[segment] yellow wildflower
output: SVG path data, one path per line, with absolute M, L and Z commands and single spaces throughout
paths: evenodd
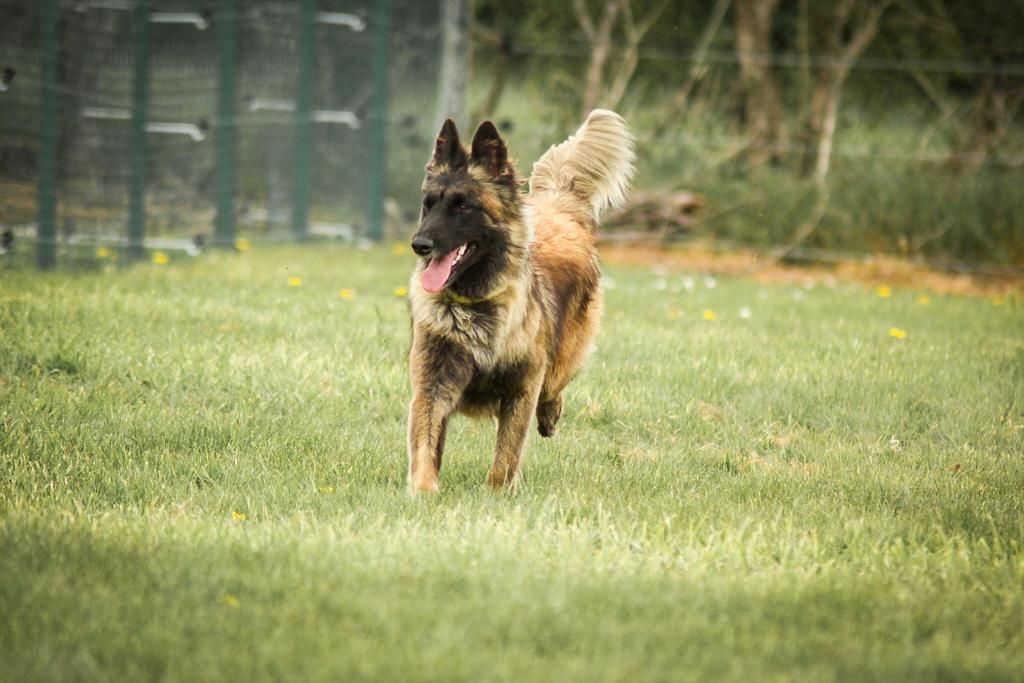
M 703 319 L 710 321 L 714 321 L 717 317 L 715 312 L 710 309 L 705 309 L 702 314 Z
M 929 296 L 925 294 L 920 294 L 916 300 L 919 305 L 928 305 L 932 302 Z
M 392 244 L 392 253 L 396 255 L 402 255 L 406 254 L 409 250 L 407 246 L 404 243 L 396 242 Z
M 240 606 L 240 601 L 238 597 L 232 594 L 224 594 L 219 598 L 218 602 L 222 605 L 229 607 L 233 609 L 238 609 Z
M 907 332 L 900 328 L 893 327 L 889 329 L 889 336 L 895 339 L 902 340 L 907 338 Z
M 96 247 L 95 254 L 97 258 L 107 258 L 110 256 L 110 252 L 108 248 L 103 246 Z
M 877 286 L 876 291 L 877 295 L 882 298 L 888 298 L 892 296 L 892 290 L 890 286 L 885 284 L 881 284 Z
M 335 487 L 331 486 L 325 486 L 319 488 L 319 492 L 325 494 L 330 494 L 335 492 Z
M 344 288 L 339 290 L 339 296 L 344 299 L 352 299 L 355 295 L 355 291 L 352 289 Z
M 302 280 L 298 277 L 288 277 L 288 285 L 292 287 L 300 287 L 302 284 Z
M 152 262 L 157 265 L 166 265 L 170 260 L 168 255 L 164 252 L 160 251 L 157 251 L 152 254 Z
M 251 243 L 248 239 L 239 237 L 241 238 L 236 239 L 235 246 L 236 250 L 240 252 L 245 252 L 251 250 Z
M 237 511 L 232 511 L 231 516 L 233 521 L 245 521 L 247 518 L 247 514 Z
M 408 292 L 407 288 L 403 286 L 393 288 L 393 295 L 400 298 L 407 296 Z

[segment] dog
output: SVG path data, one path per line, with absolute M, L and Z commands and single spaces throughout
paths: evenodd
M 448 420 L 454 413 L 497 417 L 497 443 L 486 483 L 496 489 L 515 486 L 531 421 L 536 414 L 538 432 L 545 437 L 553 436 L 562 411 L 564 389 L 590 354 L 599 328 L 603 305 L 595 231 L 603 209 L 623 204 L 634 169 L 634 140 L 624 119 L 608 110 L 594 110 L 572 137 L 548 149 L 534 165 L 525 196 L 505 143 L 491 121 L 480 123 L 467 150 L 461 143 L 453 120 L 446 120 L 438 134 L 422 187 L 423 199 L 419 225 L 410 243 L 418 258 L 409 287 L 412 334 L 410 357 L 411 398 L 408 437 L 408 482 L 411 493 L 437 491 Z

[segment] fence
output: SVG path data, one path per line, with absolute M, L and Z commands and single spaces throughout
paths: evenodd
M 913 8 L 893 6 L 873 47 L 854 61 L 832 124 L 825 165 L 813 163 L 824 139 L 813 126 L 817 89 L 841 62 L 814 34 L 815 20 L 827 24 L 833 3 L 790 2 L 771 44 L 741 51 L 735 37 L 736 0 L 711 3 L 617 2 L 638 10 L 602 48 L 588 36 L 574 10 L 606 11 L 612 4 L 475 1 L 473 19 L 450 17 L 453 6 L 469 7 L 469 0 L 205 0 L 0 0 L 0 246 L 30 244 L 44 267 L 77 245 L 112 245 L 127 255 L 155 246 L 195 250 L 199 242 L 230 244 L 238 234 L 268 241 L 324 235 L 354 240 L 403 236 L 415 213 L 425 157 L 449 99 L 475 119 L 492 118 L 507 137 L 522 172 L 545 148 L 576 128 L 585 102 L 618 108 L 629 120 L 639 141 L 637 186 L 669 200 L 680 190 L 698 195 L 704 213 L 665 227 L 660 204 L 650 231 L 791 253 L 795 244 L 816 255 L 890 253 L 957 266 L 980 263 L 1019 270 L 1024 263 L 1024 195 L 1018 191 L 1024 169 L 1024 63 L 1012 49 L 1017 18 L 1009 8 L 1004 22 L 969 13 L 980 36 L 1003 25 L 1002 53 L 965 31 L 961 48 L 915 36 Z M 743 61 L 762 66 L 776 88 L 776 135 L 752 136 L 758 106 L 743 83 Z M 468 47 L 441 36 L 452 23 L 470 24 Z M 629 42 L 641 23 L 651 30 L 642 43 Z M 638 21 L 653 8 L 665 13 L 654 24 Z
M 436 97 L 439 7 L 414 0 L 354 0 L 350 2 L 176 2 L 172 0 L 44 0 L 40 2 L 0 2 L 0 57 L 5 73 L 0 98 L 0 219 L 11 237 L 36 238 L 39 266 L 50 267 L 56 262 L 58 247 L 101 244 L 134 256 L 149 246 L 194 251 L 201 243 L 233 244 L 240 232 L 266 239 L 304 239 L 312 235 L 377 239 L 385 232 L 384 201 L 389 143 L 400 160 L 407 145 L 422 155 L 434 120 L 417 115 L 411 100 Z

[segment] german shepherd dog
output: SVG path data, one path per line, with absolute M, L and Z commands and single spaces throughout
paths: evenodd
M 623 118 L 609 110 L 594 110 L 573 136 L 552 147 L 535 163 L 525 197 L 504 141 L 490 120 L 478 126 L 469 149 L 463 148 L 453 121 L 443 123 L 425 174 L 421 219 L 410 245 L 419 258 L 409 286 L 413 332 L 410 362 L 412 393 L 408 438 L 409 461 L 408 480 L 411 493 L 437 491 L 448 420 L 453 413 L 497 417 L 497 443 L 487 482 L 492 488 L 514 486 L 533 414 L 542 437 L 552 436 L 562 411 L 562 392 L 589 354 L 599 326 L 602 309 L 599 263 L 594 234 L 602 210 L 622 203 L 633 171 L 633 139 Z

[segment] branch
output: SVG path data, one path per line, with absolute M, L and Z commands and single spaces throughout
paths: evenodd
M 716 0 L 716 3 L 698 41 L 697 45 L 693 53 L 691 66 L 686 80 L 672 101 L 666 121 L 659 129 L 659 134 L 667 126 L 669 121 L 685 107 L 691 92 L 696 85 L 706 74 L 705 62 L 707 54 L 725 15 L 731 4 L 732 0 Z
M 638 34 L 641 39 L 654 25 L 658 19 L 670 3 L 670 0 L 662 0 L 659 4 L 654 7 L 635 29 Z M 628 10 L 630 24 L 632 24 L 632 12 Z
M 616 21 L 616 17 L 619 12 L 625 8 L 628 9 L 630 0 L 607 0 L 604 13 L 602 17 L 601 23 L 597 30 L 600 38 L 605 41 L 609 40 Z
M 842 27 L 847 23 L 854 8 L 857 0 L 840 0 L 834 12 L 835 22 L 834 26 L 838 29 L 836 33 L 841 33 Z
M 491 47 L 499 47 L 503 41 L 503 32 L 496 29 L 490 28 L 483 25 L 478 22 L 474 21 L 470 29 L 471 34 L 473 38 Z
M 1024 105 L 1024 87 L 1009 95 L 1009 104 L 1007 108 L 1007 118 L 1009 122 L 1011 125 L 1023 103 Z
M 612 109 L 616 108 L 624 95 L 628 82 L 630 81 L 638 63 L 638 50 L 635 45 L 631 44 L 625 48 L 623 59 L 617 72 L 615 79 L 609 88 L 605 98 L 604 105 Z
M 812 234 L 816 231 L 828 207 L 830 193 L 826 186 L 820 184 L 817 188 L 817 200 L 807 221 L 800 226 L 787 244 L 772 251 L 769 257 L 770 263 L 777 263 L 786 259 Z
M 922 133 L 918 142 L 917 151 L 918 155 L 923 155 L 933 134 L 943 126 L 949 119 L 962 119 L 965 113 L 970 109 L 969 102 L 964 102 L 959 105 L 953 107 L 947 112 L 942 115 L 933 123 L 928 126 Z
M 589 43 L 593 43 L 595 39 L 595 28 L 592 20 L 585 6 L 584 0 L 573 0 L 573 8 L 579 23 Z
M 929 78 L 927 74 L 917 68 L 909 71 L 913 79 L 938 108 L 944 117 L 950 115 L 955 108 L 951 103 L 947 101 L 940 88 Z
M 883 0 L 878 4 L 873 6 L 868 10 L 868 14 L 860 28 L 847 45 L 842 54 L 843 65 L 847 68 L 864 50 L 877 34 L 881 17 L 894 0 Z
M 832 53 L 837 52 L 839 47 L 842 43 L 842 37 L 843 31 L 846 25 L 855 0 L 840 0 L 839 4 L 835 8 L 823 38 L 827 53 Z
M 585 117 L 593 107 L 597 105 L 601 98 L 600 92 L 602 88 L 604 73 L 604 67 L 611 50 L 612 34 L 618 13 L 624 5 L 628 6 L 629 0 L 607 0 L 602 18 L 599 26 L 595 29 L 589 17 L 586 13 L 582 0 L 574 0 L 574 5 L 577 9 L 580 20 L 590 23 L 591 37 L 591 55 L 585 78 L 585 85 L 582 114 Z
M 623 58 L 614 80 L 608 91 L 606 98 L 607 107 L 613 108 L 617 107 L 622 98 L 637 67 L 639 56 L 639 45 L 642 41 L 645 34 L 651 29 L 668 5 L 670 0 L 663 0 L 650 11 L 647 16 L 642 19 L 639 26 L 635 25 L 629 0 L 624 0 L 621 4 L 624 16 L 624 22 L 628 43 L 623 52 Z

